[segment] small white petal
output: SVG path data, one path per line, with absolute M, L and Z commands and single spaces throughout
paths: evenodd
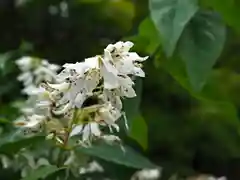
M 118 50 L 119 50 L 124 47 L 124 43 L 122 41 L 118 41 L 120 42 L 115 43 L 114 47 Z
M 134 46 L 134 45 L 135 44 L 129 41 L 124 42 L 124 43 L 123 47 L 124 45 L 123 50 L 127 52 Z
M 107 71 L 113 73 L 111 74 L 117 75 L 118 73 L 117 69 L 113 66 L 114 65 L 110 63 L 113 63 L 113 60 L 110 52 L 106 50 L 104 50 L 104 58 L 101 59 L 104 67 L 105 67 Z
M 53 64 L 49 64 L 47 68 L 51 70 L 52 71 L 56 72 L 57 71 L 61 68 L 59 65 Z
M 49 76 L 50 78 L 48 79 L 55 77 L 56 76 L 55 72 L 54 72 L 47 68 L 42 66 L 43 67 L 39 67 L 35 70 L 34 70 L 33 74 L 37 76 L 43 76 L 41 77 L 47 76 L 45 77 Z M 41 78 L 44 80 L 45 80 L 45 78 Z M 39 79 L 41 79 L 40 77 Z
M 134 67 L 133 71 L 133 75 L 141 77 L 145 77 L 145 73 L 144 72 L 141 68 L 135 67 Z
M 88 141 L 89 141 L 91 130 L 90 125 L 88 124 L 86 125 L 85 126 L 83 130 L 82 138 L 83 142 Z
M 99 58 L 100 57 L 96 56 L 94 57 L 93 57 L 85 59 L 85 64 L 91 68 L 95 68 L 99 69 L 100 68 L 99 63 Z
M 92 123 L 90 124 L 91 128 L 91 131 L 93 134 L 94 135 L 97 137 L 99 137 L 101 134 L 101 132 L 97 123 Z
M 87 98 L 86 94 L 84 94 L 78 93 L 74 101 L 74 105 L 78 108 L 81 108 L 83 104 L 83 103 L 86 99 Z
M 126 96 L 124 97 L 132 98 L 136 96 L 136 93 L 134 89 L 130 86 L 124 86 L 126 87 L 121 87 L 121 96 Z
M 26 81 L 27 79 L 31 79 L 32 81 L 32 76 L 30 72 L 28 71 L 26 72 L 25 72 L 21 74 L 17 77 L 18 81 Z M 32 82 L 31 80 L 30 84 Z
M 68 104 L 64 105 L 64 107 L 60 109 L 54 110 L 51 111 L 56 115 L 63 115 L 64 114 L 72 108 L 72 105 L 70 103 L 66 103 Z
M 110 52 L 112 52 L 114 49 L 115 48 L 113 44 L 110 44 L 104 49 Z
M 148 59 L 148 56 L 144 57 L 140 57 L 136 52 L 129 52 L 128 55 L 128 59 L 132 60 L 133 61 L 137 61 L 142 62 Z
M 105 67 L 106 66 L 103 66 L 102 71 L 103 76 L 104 80 L 104 88 L 109 89 L 113 89 L 118 87 L 119 86 L 117 76 L 114 74 L 108 71 L 107 70 Z
M 65 91 L 69 89 L 70 85 L 69 83 L 63 82 L 64 83 L 54 84 L 47 83 L 47 85 L 51 88 L 56 89 L 60 91 Z
M 120 130 L 119 126 L 117 124 L 113 124 L 110 126 L 114 127 L 117 132 L 121 131 Z
M 72 130 L 70 134 L 70 137 L 77 135 L 81 133 L 83 128 L 83 125 L 78 125 L 76 126 L 72 129 Z
M 30 70 L 32 67 L 32 58 L 30 57 L 25 56 L 21 58 L 17 60 L 16 59 L 16 63 L 21 70 L 24 71 Z
M 27 87 L 22 90 L 22 92 L 28 95 L 36 95 L 43 92 L 45 90 L 43 88 L 39 88 L 33 85 L 31 85 Z

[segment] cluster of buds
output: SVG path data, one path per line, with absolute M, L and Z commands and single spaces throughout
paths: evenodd
M 136 52 L 129 52 L 133 45 L 133 42 L 116 42 L 118 43 L 108 45 L 104 50 L 103 55 L 98 55 L 73 64 L 68 63 L 63 65 L 63 70 L 54 77 L 54 81 L 41 83 L 40 87 L 37 88 L 37 98 L 35 104 L 35 113 L 30 116 L 26 117 L 25 121 L 17 121 L 16 124 L 20 125 L 26 133 L 33 133 L 43 131 L 47 133 L 47 137 L 55 140 L 60 144 L 65 146 L 70 138 L 78 135 L 80 144 L 87 146 L 95 139 L 103 139 L 109 141 L 118 140 L 118 136 L 112 135 L 113 130 L 119 132 L 119 127 L 116 121 L 123 117 L 127 128 L 127 121 L 123 111 L 122 98 L 132 98 L 136 96 L 134 85 L 133 76 L 145 77 L 145 73 L 141 68 L 141 62 L 145 61 L 148 57 L 140 57 Z M 108 134 L 103 133 L 103 129 L 110 129 Z

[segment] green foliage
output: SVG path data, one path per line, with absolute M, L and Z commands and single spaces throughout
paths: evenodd
M 115 179 L 129 179 L 126 169 L 152 168 L 157 166 L 163 166 L 163 178 L 167 178 L 173 174 L 188 175 L 195 172 L 207 172 L 225 175 L 229 175 L 230 179 L 240 179 L 232 170 L 239 169 L 236 165 L 240 156 L 240 123 L 239 119 L 240 99 L 240 78 L 239 74 L 240 66 L 240 41 L 239 0 L 168 0 L 130 1 L 126 0 L 114 1 L 93 0 L 89 1 L 83 0 L 65 1 L 68 3 L 69 17 L 61 17 L 59 5 L 60 0 L 51 0 L 47 1 L 37 0 L 27 0 L 16 6 L 10 3 L 1 3 L 0 18 L 2 25 L 0 32 L 0 49 L 1 53 L 0 60 L 0 122 L 2 134 L 0 140 L 0 153 L 12 157 L 27 148 L 37 159 L 38 153 L 31 149 L 34 145 L 44 146 L 44 138 L 40 136 L 34 137 L 24 137 L 19 133 L 13 135 L 12 121 L 18 117 L 19 113 L 12 105 L 15 101 L 26 98 L 20 95 L 20 86 L 17 82 L 16 77 L 19 73 L 14 64 L 15 59 L 24 55 L 32 55 L 42 57 L 59 64 L 80 61 L 87 57 L 100 53 L 102 48 L 121 39 L 135 42 L 134 51 L 150 57 L 143 65 L 147 76 L 144 80 L 136 79 L 135 88 L 137 92 L 137 98 L 124 100 L 124 107 L 129 125 L 128 139 L 124 142 L 125 153 L 118 144 L 97 144 L 90 148 L 79 148 L 75 150 L 85 157 L 79 157 L 78 161 L 87 156 L 97 160 L 103 159 L 106 164 L 106 174 L 114 173 Z M 61 176 L 58 166 L 42 166 L 24 179 L 33 180 L 43 178 L 55 173 Z M 55 156 L 53 152 L 50 159 L 54 158 L 61 166 L 66 152 L 62 152 Z M 49 6 L 58 8 L 58 13 L 54 15 L 49 13 Z M 135 147 L 135 142 L 127 141 L 131 138 L 136 141 L 144 149 L 144 157 L 139 146 Z M 11 173 L 18 175 L 14 168 L 9 168 Z M 4 173 L 0 172 L 0 176 L 4 178 Z
M 145 40 L 143 41 L 147 41 L 144 44 L 144 51 L 148 53 L 149 54 L 151 54 L 156 50 L 160 43 L 160 37 L 158 37 L 158 34 L 152 21 L 150 18 L 145 18 L 139 26 L 138 38 L 141 38 Z M 142 42 L 138 43 L 141 44 L 141 43 Z M 137 43 L 136 45 L 138 45 Z
M 161 36 L 162 44 L 165 50 L 168 57 L 172 56 L 173 53 L 178 42 L 178 51 L 186 65 L 186 67 L 190 81 L 194 90 L 200 91 L 204 85 L 207 78 L 211 70 L 217 59 L 220 55 L 224 45 L 225 39 L 225 25 L 217 14 L 213 12 L 202 11 L 202 10 L 197 13 L 198 9 L 197 1 L 178 1 L 174 0 L 172 1 L 150 1 L 150 8 L 151 16 Z
M 141 116 L 139 116 L 133 120 L 131 125 L 130 130 L 129 136 L 138 142 L 142 147 L 142 148 L 146 150 L 148 146 L 148 132 L 147 125 L 143 117 Z
M 237 31 L 239 32 L 240 30 L 240 23 L 238 17 L 240 8 L 239 4 L 240 5 L 238 0 L 200 0 L 201 4 L 205 7 L 209 7 L 214 9 L 218 12 L 221 13 L 222 16 L 227 25 L 229 25 Z
M 22 132 L 19 132 L 12 134 L 12 131 L 10 134 L 5 136 L 1 137 L 0 142 L 0 153 L 6 154 L 9 155 L 13 155 L 19 151 L 23 148 L 31 146 L 35 144 L 40 143 L 44 140 L 44 137 L 40 136 L 28 137 L 23 137 L 21 133 Z
M 224 45 L 226 33 L 225 32 L 225 25 L 217 14 L 210 12 L 198 12 L 190 22 L 186 28 L 181 38 L 179 45 L 179 52 L 182 58 L 186 65 L 186 67 L 190 81 L 194 89 L 198 91 L 201 90 L 204 85 L 206 80 L 210 73 L 213 66 L 220 55 L 222 51 Z
M 128 40 L 133 41 L 135 44 L 134 48 L 138 50 L 141 50 L 145 52 L 150 55 L 153 54 L 158 47 L 160 43 L 160 38 L 156 29 L 153 22 L 152 22 L 151 18 L 147 17 L 141 22 L 138 28 L 138 34 L 130 37 L 124 38 L 125 41 L 125 39 Z
M 24 178 L 21 179 L 23 180 L 33 180 L 44 179 L 48 176 L 64 168 L 58 168 L 57 166 L 53 166 L 49 165 L 50 166 L 43 166 L 39 168 L 38 169 L 33 171 L 31 174 Z
M 161 36 L 162 43 L 167 56 L 172 56 L 178 41 L 186 25 L 191 19 L 197 11 L 198 10 L 197 1 L 198 0 L 150 0 L 150 8 L 151 16 Z
M 94 145 L 91 147 L 86 148 L 82 147 L 77 148 L 77 151 L 79 151 L 88 155 L 89 155 L 101 158 L 107 161 L 113 162 L 119 164 L 134 168 L 140 169 L 145 168 L 153 168 L 156 166 L 143 156 L 131 148 L 127 146 L 123 146 L 123 148 L 118 144 L 112 144 L 112 145 L 104 143 L 102 143 L 100 144 Z
M 130 130 L 128 133 L 129 136 L 135 140 L 145 149 L 147 148 L 147 141 L 148 137 L 147 130 L 147 126 L 144 120 L 140 115 L 139 108 L 141 102 L 142 88 L 142 80 L 139 78 L 137 78 L 135 82 L 135 88 L 137 96 L 135 98 L 127 99 L 124 100 L 124 111 L 126 114 L 127 119 L 128 121 L 128 125 L 130 129 Z

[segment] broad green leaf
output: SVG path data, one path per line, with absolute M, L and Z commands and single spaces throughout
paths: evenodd
M 76 150 L 91 156 L 94 156 L 105 160 L 108 161 L 134 168 L 140 169 L 145 168 L 152 168 L 157 167 L 146 158 L 140 154 L 129 147 L 128 146 L 124 146 L 124 150 L 117 144 L 110 145 L 105 143 L 99 143 L 86 148 L 82 147 L 77 148 Z
M 240 24 L 239 17 L 240 5 L 240 1 L 238 0 L 201 0 L 201 3 L 203 6 L 212 8 L 218 12 L 222 15 L 222 17 L 227 24 L 235 29 L 239 32 L 240 32 Z
M 206 12 L 198 12 L 188 25 L 183 33 L 179 43 L 179 51 L 180 55 L 185 63 L 188 75 L 191 83 L 194 90 L 200 91 L 204 85 L 209 74 L 213 66 L 219 57 L 224 46 L 226 31 L 225 26 L 220 17 L 216 13 L 210 12 L 204 11 Z
M 56 166 L 50 165 L 48 166 L 42 166 L 37 169 L 32 171 L 32 173 L 31 173 L 27 176 L 21 179 L 24 180 L 35 180 L 44 179 L 48 176 L 64 168 L 59 168 Z
M 177 43 L 186 25 L 191 19 L 197 11 L 198 10 L 197 1 L 198 0 L 150 0 L 150 9 L 151 17 L 154 23 L 160 34 L 162 41 L 163 46 L 166 53 L 168 57 L 172 56 L 173 53 L 175 49 Z
M 207 104 L 219 110 L 219 113 L 221 110 L 221 116 L 226 117 L 227 119 L 232 121 L 232 123 L 236 123 L 236 126 L 239 126 L 238 113 L 236 108 L 229 98 L 229 97 L 225 95 L 226 94 L 221 91 L 220 91 L 222 83 L 222 79 L 219 74 L 217 70 L 212 72 L 209 80 L 201 92 L 195 91 L 191 88 L 191 85 L 190 80 L 187 74 L 185 69 L 184 64 L 179 58 L 173 58 L 175 59 L 161 61 L 164 62 L 161 64 L 164 69 L 166 69 L 177 82 L 190 93 L 190 95 L 197 99 L 203 104 Z M 210 107 L 208 110 L 210 111 Z M 212 110 L 215 111 L 217 110 Z
M 200 100 L 209 100 L 221 102 L 225 102 L 229 100 L 222 94 L 222 93 L 218 91 L 218 87 L 220 82 L 217 81 L 217 77 L 214 76 L 214 72 L 211 73 L 211 76 L 209 80 L 206 85 L 201 92 L 193 90 L 191 85 L 190 78 L 187 73 L 186 70 L 184 62 L 179 58 L 177 57 L 174 58 L 169 60 L 161 59 L 162 63 L 161 66 L 168 71 L 173 78 L 184 88 L 190 93 L 190 95 Z
M 148 130 L 147 125 L 143 117 L 141 116 L 139 116 L 133 120 L 131 125 L 130 127 L 130 131 L 129 136 L 138 142 L 143 148 L 143 149 L 147 149 L 148 145 Z
M 16 153 L 23 148 L 28 147 L 35 144 L 40 142 L 44 140 L 44 137 L 40 136 L 26 137 L 25 138 L 21 136 L 22 135 L 18 132 L 12 135 L 8 135 L 3 137 L 1 137 L 0 142 L 0 153 L 2 153 L 6 154 L 11 155 L 15 153 Z

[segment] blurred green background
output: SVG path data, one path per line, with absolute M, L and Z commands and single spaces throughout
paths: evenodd
M 226 176 L 231 180 L 240 180 L 240 123 L 239 119 L 240 101 L 240 22 L 238 18 L 240 10 L 240 0 L 159 0 L 94 0 L 0 0 L 0 9 L 0 116 L 2 132 L 6 134 L 12 133 L 11 121 L 18 117 L 19 113 L 13 104 L 25 98 L 20 92 L 22 87 L 21 83 L 17 82 L 16 77 L 19 73 L 14 61 L 25 55 L 48 59 L 50 62 L 62 65 L 67 62 L 76 62 L 101 53 L 109 43 L 114 43 L 120 40 L 129 40 L 135 43 L 133 50 L 143 56 L 150 56 L 144 64 L 145 76 L 138 88 L 138 98 L 125 103 L 125 107 L 131 127 L 130 132 L 123 135 L 124 142 L 156 164 L 163 168 L 162 179 L 167 179 L 174 174 L 184 177 L 199 173 L 213 174 L 217 176 Z M 128 180 L 135 170 L 124 166 L 100 160 L 106 170 L 106 176 L 116 179 Z M 8 140 L 0 138 L 0 152 L 4 154 L 10 150 L 16 154 L 23 145 L 8 144 Z M 20 179 L 19 170 L 2 168 L 0 172 L 0 179 Z M 100 179 L 99 175 L 95 179 Z

